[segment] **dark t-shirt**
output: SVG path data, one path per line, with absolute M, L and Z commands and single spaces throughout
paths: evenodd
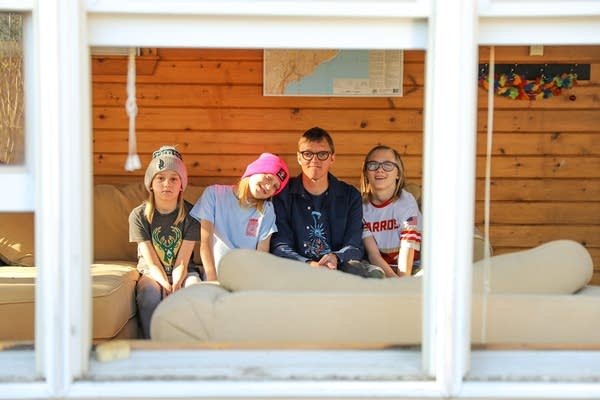
M 199 241 L 199 222 L 189 215 L 192 206 L 187 200 L 184 204 L 186 211 L 186 217 L 184 221 L 176 225 L 174 225 L 178 210 L 177 209 L 168 214 L 162 214 L 157 211 L 154 212 L 153 220 L 151 225 L 144 216 L 145 203 L 133 209 L 129 217 L 129 238 L 130 242 L 136 242 L 151 241 L 153 247 L 161 263 L 167 274 L 171 274 L 178 253 L 184 240 L 195 241 Z M 148 266 L 138 249 L 138 269 L 140 273 L 148 273 Z M 193 262 L 193 254 L 188 265 L 188 272 L 197 269 Z

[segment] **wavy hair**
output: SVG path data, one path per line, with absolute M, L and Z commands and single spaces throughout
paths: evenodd
M 369 202 L 372 191 L 372 188 L 367 177 L 367 162 L 375 151 L 385 150 L 392 151 L 396 162 L 399 168 L 398 177 L 393 197 L 396 199 L 400 197 L 402 190 L 406 185 L 405 178 L 405 169 L 399 152 L 389 146 L 380 144 L 372 148 L 365 157 L 362 168 L 360 185 L 361 195 L 363 203 Z
M 258 199 L 253 196 L 250 190 L 250 177 L 242 178 L 234 188 L 234 191 L 239 202 L 240 207 L 245 208 L 250 208 L 254 207 L 262 214 L 264 214 L 264 203 L 269 199 Z
M 154 191 L 151 191 L 148 198 L 145 203 L 144 215 L 149 223 L 152 223 L 154 212 L 156 208 L 155 203 Z M 178 196 L 177 207 L 178 211 L 177 216 L 174 222 L 174 225 L 177 225 L 185 220 L 186 216 L 186 211 L 184 206 L 184 202 L 183 191 L 180 191 Z

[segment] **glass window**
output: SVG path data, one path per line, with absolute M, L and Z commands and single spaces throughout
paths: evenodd
M 37 321 L 45 329 L 37 332 L 38 370 L 44 371 L 49 386 L 32 390 L 32 385 L 15 386 L 18 377 L 3 378 L 0 397 L 88 397 L 97 395 L 99 380 L 107 397 L 215 397 L 364 396 L 457 397 L 522 396 L 599 397 L 597 381 L 598 352 L 519 352 L 505 353 L 471 351 L 468 345 L 470 313 L 470 244 L 473 221 L 474 139 L 475 107 L 462 103 L 476 83 L 462 84 L 463 73 L 470 79 L 476 62 L 470 62 L 473 53 L 460 46 L 515 42 L 600 43 L 600 9 L 591 2 L 549 2 L 550 8 L 539 7 L 538 2 L 478 1 L 483 17 L 475 18 L 452 3 L 420 1 L 404 9 L 405 2 L 342 2 L 360 6 L 359 12 L 348 6 L 337 11 L 317 0 L 306 3 L 310 9 L 285 11 L 292 1 L 239 3 L 230 11 L 230 3 L 186 2 L 187 10 L 180 9 L 181 4 L 161 1 L 140 3 L 99 0 L 79 3 L 77 16 L 70 7 L 54 9 L 55 3 L 35 2 L 37 18 L 44 21 L 36 27 L 44 46 L 35 53 L 44 61 L 50 61 L 49 70 L 37 84 L 44 86 L 40 98 L 41 134 L 34 143 L 41 145 L 36 214 L 42 243 L 37 242 L 50 267 L 41 271 Z M 91 190 L 91 132 L 87 85 L 90 81 L 86 46 L 140 46 L 227 47 L 280 48 L 290 44 L 303 47 L 368 48 L 372 46 L 401 47 L 413 36 L 427 49 L 426 102 L 424 176 L 432 176 L 424 181 L 426 226 L 423 232 L 433 238 L 426 262 L 435 262 L 439 273 L 426 285 L 422 357 L 427 376 L 436 380 L 420 381 L 419 354 L 409 351 L 342 351 L 198 350 L 158 348 L 136 342 L 117 342 L 106 348 L 112 363 L 88 358 L 91 341 L 91 297 L 88 270 L 81 268 L 90 264 Z M 569 366 L 569 375 L 547 374 L 539 365 L 557 361 Z M 0 356 L 3 371 L 9 371 L 10 362 L 4 351 Z M 462 24 L 465 30 L 447 29 L 445 22 Z M 596 116 L 593 110 L 585 114 L 593 127 Z M 501 385 L 505 377 L 514 377 L 512 385 Z M 463 376 L 469 367 L 473 372 L 465 382 Z M 596 155 L 581 154 L 596 163 Z M 61 114 L 70 110 L 69 119 Z M 459 88 L 446 83 L 461 83 Z M 59 124 L 53 117 L 62 115 Z M 455 118 L 467 121 L 462 126 Z
M 23 62 L 22 33 L 23 19 L 21 13 L 1 12 L 0 17 L 0 164 L 23 164 L 25 160 L 24 102 L 23 81 Z

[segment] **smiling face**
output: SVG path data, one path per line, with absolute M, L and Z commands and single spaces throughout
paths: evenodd
M 156 174 L 152 180 L 152 190 L 156 199 L 163 201 L 177 201 L 179 194 L 182 190 L 182 182 L 177 172 L 170 170 L 166 170 Z
M 261 173 L 257 174 L 254 174 L 249 177 L 249 188 L 250 192 L 255 199 L 267 199 L 273 196 L 277 192 L 279 188 L 281 183 L 279 179 L 275 175 L 267 173 Z
M 302 139 L 299 144 L 299 148 L 297 156 L 298 161 L 302 169 L 303 174 L 311 180 L 313 181 L 317 181 L 323 178 L 327 179 L 327 175 L 331 167 L 335 160 L 335 156 L 326 140 L 322 140 L 317 142 L 310 142 Z M 324 158 L 324 152 L 328 153 L 327 157 L 324 161 L 319 158 L 318 153 L 322 154 L 321 158 Z M 309 158 L 312 154 L 312 159 L 308 160 L 305 158 Z
M 379 163 L 378 167 L 374 170 L 366 169 L 366 175 L 369 183 L 374 191 L 385 190 L 395 190 L 396 185 L 399 178 L 400 171 L 394 154 L 391 150 L 382 149 L 374 151 L 366 161 L 366 166 L 371 162 L 372 164 Z M 386 171 L 381 163 L 386 163 L 388 165 L 392 164 L 394 165 L 391 171 Z

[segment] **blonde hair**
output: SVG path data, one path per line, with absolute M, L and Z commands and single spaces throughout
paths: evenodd
M 394 155 L 395 160 L 398 166 L 398 178 L 396 181 L 396 185 L 394 193 L 392 197 L 396 199 L 400 197 L 402 190 L 406 185 L 405 178 L 405 169 L 400 154 L 394 149 L 385 145 L 377 145 L 368 152 L 364 160 L 362 168 L 360 185 L 361 187 L 361 195 L 363 203 L 369 203 L 372 189 L 367 177 L 367 163 L 374 152 L 382 150 L 391 151 Z
M 156 209 L 155 203 L 154 192 L 150 192 L 148 198 L 145 202 L 144 215 L 149 223 L 152 223 L 155 209 Z M 174 225 L 178 225 L 184 221 L 186 217 L 186 212 L 184 204 L 183 190 L 178 195 L 177 207 L 178 211 L 177 216 L 174 222 Z
M 262 214 L 264 214 L 264 206 L 266 199 L 256 199 L 252 194 L 250 190 L 250 177 L 242 178 L 234 188 L 234 191 L 239 202 L 240 207 L 245 208 L 250 208 L 254 207 Z

